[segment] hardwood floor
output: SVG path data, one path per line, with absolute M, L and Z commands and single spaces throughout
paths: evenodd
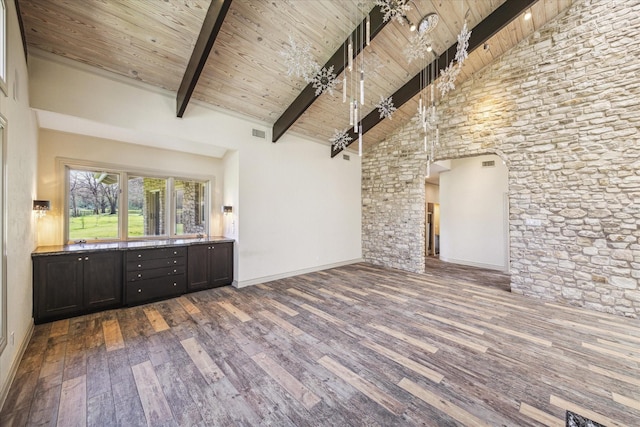
M 410 425 L 530 426 L 539 425 L 563 426 L 566 409 L 608 426 L 640 426 L 640 321 L 521 297 L 495 287 L 478 285 L 482 270 L 456 267 L 438 274 L 421 275 L 357 264 L 241 289 L 227 287 L 204 291 L 157 303 L 99 313 L 37 326 L 0 415 L 1 426 L 43 425 L 210 426 L 371 426 Z

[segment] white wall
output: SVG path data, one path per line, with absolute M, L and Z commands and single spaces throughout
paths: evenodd
M 231 214 L 224 214 L 222 218 L 222 226 L 223 230 L 222 235 L 229 238 L 233 238 L 236 242 L 234 250 L 234 286 L 239 286 L 237 281 L 239 264 L 239 256 L 237 244 L 239 240 L 238 225 L 238 219 L 241 208 L 239 202 L 239 176 L 240 172 L 239 167 L 239 152 L 234 150 L 228 150 L 223 160 L 224 164 L 223 195 L 224 193 L 223 205 L 232 207 L 233 211 Z
M 9 336 L 9 342 L 0 356 L 0 406 L 5 399 L 11 378 L 17 367 L 22 349 L 29 337 L 32 326 L 32 286 L 30 254 L 35 247 L 35 220 L 32 214 L 32 201 L 36 195 L 37 143 L 37 126 L 35 117 L 28 104 L 28 80 L 25 57 L 15 9 L 13 1 L 5 1 L 7 9 L 8 38 L 7 43 L 7 69 L 8 97 L 0 93 L 0 113 L 7 119 L 6 142 L 6 186 L 7 190 L 5 211 L 7 227 L 7 329 Z M 14 336 L 13 343 L 10 338 L 12 332 Z
M 221 218 L 220 207 L 222 200 L 223 163 L 221 159 L 125 143 L 99 138 L 43 129 L 39 131 L 38 152 L 38 199 L 51 200 L 51 211 L 43 218 L 38 221 L 38 246 L 44 246 L 64 243 L 64 170 L 61 166 L 61 159 L 95 162 L 133 171 L 162 173 L 179 177 L 195 177 L 211 180 L 210 197 L 212 208 L 210 235 L 221 235 Z
M 425 186 L 425 199 L 426 203 L 439 203 L 439 186 L 431 183 L 426 183 Z
M 440 258 L 445 261 L 505 271 L 508 271 L 507 255 L 507 223 L 508 219 L 505 215 L 505 195 L 508 191 L 508 170 L 498 156 L 491 155 L 451 160 L 451 170 L 440 174 Z M 495 167 L 481 167 L 483 161 L 495 160 Z
M 270 126 L 194 103 L 189 106 L 183 119 L 175 118 L 175 95 L 137 85 L 134 81 L 128 82 L 91 72 L 84 67 L 33 55 L 30 60 L 31 105 L 38 109 L 42 124 L 68 132 L 92 133 L 92 128 L 98 132 L 110 131 L 137 144 L 155 145 L 156 135 L 162 135 L 163 148 L 174 139 L 173 149 L 223 156 L 226 150 L 238 152 L 223 160 L 225 167 L 237 168 L 238 184 L 224 185 L 222 199 L 234 202 L 235 232 L 238 263 L 235 276 L 239 286 L 246 285 L 361 259 L 361 236 L 360 159 L 354 155 L 351 161 L 330 158 L 328 145 L 288 134 L 275 144 L 270 142 Z M 267 132 L 267 139 L 252 137 L 252 127 Z M 230 179 L 236 173 L 232 170 L 222 173 Z M 45 120 L 53 115 L 57 120 Z

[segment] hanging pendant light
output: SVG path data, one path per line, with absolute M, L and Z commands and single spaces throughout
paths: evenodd
M 342 98 L 342 102 L 345 103 L 346 103 L 347 99 L 347 82 L 346 73 L 344 73 L 343 75 L 343 79 Z
M 350 116 L 350 120 L 349 125 L 352 126 L 354 125 L 354 115 L 353 102 L 354 101 L 350 100 L 349 105 Z
M 366 35 L 366 45 L 369 46 L 370 44 L 370 16 L 368 13 L 366 20 L 366 31 L 365 29 Z
M 348 70 L 351 72 L 353 69 L 353 42 L 352 37 L 350 37 L 348 45 Z
M 360 104 L 364 106 L 364 70 L 361 70 L 360 75 Z
M 354 132 L 358 132 L 358 123 L 359 119 L 358 112 L 358 104 L 357 100 L 354 100 L 353 103 L 353 108 L 354 124 L 353 122 L 354 128 Z

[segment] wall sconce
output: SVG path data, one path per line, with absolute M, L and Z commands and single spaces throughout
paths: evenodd
M 48 200 L 33 200 L 33 208 L 32 208 L 38 218 L 40 218 L 46 215 L 46 212 L 50 210 L 50 201 Z
M 223 206 L 222 209 L 223 214 L 232 214 L 233 210 L 232 206 Z

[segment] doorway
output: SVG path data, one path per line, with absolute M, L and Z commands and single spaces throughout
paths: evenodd
M 440 207 L 439 203 L 427 202 L 427 212 L 426 235 L 426 252 L 427 256 L 438 256 L 440 251 Z

